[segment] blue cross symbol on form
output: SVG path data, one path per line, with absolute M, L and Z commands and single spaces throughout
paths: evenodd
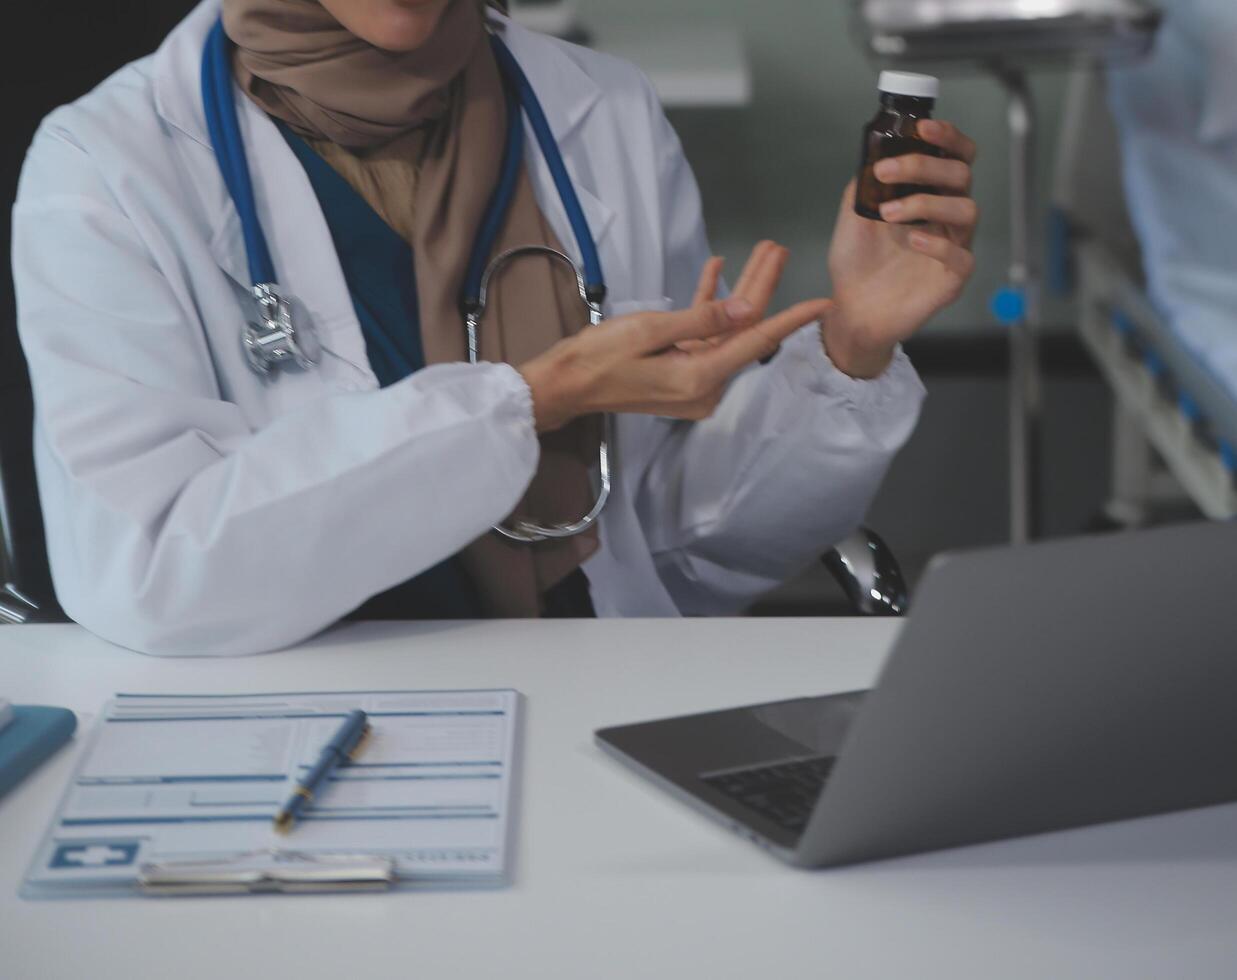
M 78 865 L 84 867 L 99 867 L 114 863 L 128 863 L 130 856 L 128 850 L 102 845 L 92 845 L 74 850 L 66 850 L 61 853 L 61 860 L 66 864 Z
M 93 869 L 131 865 L 136 862 L 142 842 L 135 840 L 90 841 L 85 840 L 77 842 L 58 842 L 48 862 L 49 869 Z

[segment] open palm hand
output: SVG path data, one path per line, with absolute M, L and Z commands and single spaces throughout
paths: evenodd
M 825 325 L 825 346 L 836 365 L 856 377 L 873 377 L 886 367 L 896 345 L 911 336 L 935 314 L 956 300 L 972 273 L 975 264 L 970 248 L 979 212 L 969 195 L 975 144 L 950 124 L 933 121 L 920 123 L 920 137 L 945 149 L 950 159 L 917 154 L 884 160 L 875 168 L 878 179 L 890 184 L 913 183 L 940 188 L 940 194 L 923 194 L 888 202 L 882 208 L 883 221 L 867 220 L 854 212 L 854 182 L 844 192 L 829 257 L 835 307 Z

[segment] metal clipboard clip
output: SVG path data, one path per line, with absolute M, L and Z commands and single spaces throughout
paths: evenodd
M 394 859 L 368 855 L 319 855 L 271 849 L 244 853 L 228 859 L 185 860 L 142 864 L 137 882 L 142 893 L 154 896 L 247 894 L 256 893 L 301 894 L 328 892 L 366 892 L 387 890 L 396 883 Z

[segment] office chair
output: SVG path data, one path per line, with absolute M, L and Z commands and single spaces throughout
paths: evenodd
M 862 527 L 823 556 L 822 563 L 842 588 L 855 614 L 866 616 L 905 616 L 909 606 L 909 594 L 902 571 L 891 550 L 880 536 L 868 528 Z
M 0 146 L 0 197 L 12 202 L 25 151 L 38 123 L 53 108 L 79 96 L 124 63 L 154 50 L 170 28 L 194 6 L 193 0 L 114 0 L 107 4 L 81 4 L 59 21 L 42 49 L 32 49 L 31 56 L 58 65 L 56 72 L 38 74 L 32 81 L 9 72 L 0 81 L 0 98 L 6 109 L 6 138 Z M 0 622 L 65 621 L 52 589 L 32 458 L 32 403 L 26 365 L 16 335 L 12 289 L 8 274 L 8 205 L 0 213 Z
M 0 623 L 63 622 L 66 618 L 55 597 L 48 566 L 42 517 L 34 471 L 32 444 L 33 406 L 28 376 L 12 320 L 5 317 L 0 328 Z
M 1144 257 L 1132 224 L 1123 182 L 1112 178 L 1123 171 L 1122 143 L 1110 109 L 1105 76 L 1092 66 L 1077 68 L 1070 77 L 1058 149 L 1053 194 L 1055 225 L 1053 256 L 1062 293 L 1076 291 L 1079 310 L 1077 330 L 1111 389 L 1114 413 L 1109 495 L 1092 526 L 1103 529 L 1129 529 L 1196 511 L 1215 521 L 1237 518 L 1237 396 L 1210 367 L 1209 358 L 1222 358 L 1226 351 L 1213 349 L 1201 358 L 1183 338 L 1181 327 L 1150 299 L 1143 269 Z

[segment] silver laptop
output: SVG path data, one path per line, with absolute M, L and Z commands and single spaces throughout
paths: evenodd
M 873 690 L 799 699 L 605 729 L 596 733 L 600 746 L 692 805 L 797 866 L 840 865 L 1237 800 L 1237 524 L 1197 524 L 1138 533 L 1079 539 L 949 556 L 934 561 L 921 585 L 911 614 Z

